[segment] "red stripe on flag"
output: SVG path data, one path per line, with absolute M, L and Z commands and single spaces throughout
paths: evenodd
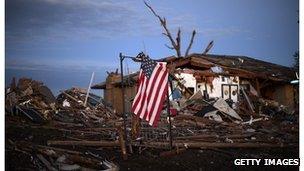
M 161 105 L 159 105 L 157 113 L 154 120 L 152 124 L 154 126 L 152 127 L 157 127 L 158 121 L 160 117 L 161 111 L 163 106 Z M 161 104 L 163 104 L 165 100 L 165 98 L 168 94 L 168 85 L 167 88 L 166 87 L 162 95 Z
M 150 79 L 147 78 L 142 69 L 140 70 L 139 85 L 138 91 L 134 99 L 132 106 L 132 112 L 137 115 L 141 118 L 146 120 L 148 121 L 150 125 L 157 126 L 157 122 L 158 122 L 163 105 L 165 98 L 165 97 L 168 92 L 168 74 L 166 66 L 166 64 L 162 63 L 157 63 L 157 64 L 151 74 Z
M 142 90 L 140 94 L 138 103 L 134 111 L 134 113 L 138 115 L 139 114 L 139 110 L 143 107 L 143 104 L 145 100 L 146 96 L 146 91 L 147 85 L 149 82 L 149 80 L 145 77 L 143 82 L 142 89 Z
M 164 74 L 163 74 L 160 80 L 160 82 L 157 86 L 156 89 L 154 89 L 155 92 L 156 90 L 155 95 L 153 99 L 151 99 L 152 103 L 151 106 L 151 110 L 148 111 L 148 114 L 145 119 L 148 121 L 151 119 L 151 115 L 154 111 L 158 104 L 157 103 L 157 99 L 159 98 L 158 94 L 159 95 L 161 88 L 162 85 L 164 80 L 166 79 L 164 78 L 168 75 Z
M 145 106 L 144 108 L 147 98 L 146 100 L 147 96 L 146 97 L 147 92 L 145 91 L 141 93 L 142 97 L 141 102 L 140 100 L 139 108 L 137 112 L 137 115 L 142 116 L 141 114 L 142 110 L 146 110 Z M 150 81 L 148 80 L 146 80 L 146 86 L 145 86 L 147 89 L 147 83 L 148 85 Z
M 160 65 L 159 70 L 159 72 L 155 76 L 153 82 L 151 82 L 151 83 L 153 87 L 151 87 L 150 91 L 147 93 L 149 93 L 148 96 L 149 99 L 146 107 L 146 113 L 145 113 L 143 118 L 147 119 L 146 120 L 150 117 L 151 113 L 150 109 L 149 108 L 149 107 L 153 102 L 159 93 L 155 93 L 155 90 L 159 90 L 160 87 L 158 86 L 162 85 L 158 83 L 160 82 L 162 82 L 163 75 L 166 75 L 162 72 L 161 72 L 162 68 Z M 152 96 L 153 91 L 154 93 Z M 161 73 L 159 73 L 160 71 Z M 158 79 L 158 82 L 157 81 Z
M 155 81 L 157 78 L 161 69 L 158 65 L 156 71 L 153 71 L 153 74 L 151 76 L 149 80 L 149 82 L 147 86 L 146 92 L 145 101 L 144 105 L 142 106 L 144 109 L 145 110 L 140 110 L 137 114 L 141 116 L 141 118 L 145 118 L 146 114 L 147 116 L 148 111 L 147 108 L 148 110 L 147 106 L 151 99 L 151 93 L 149 93 L 153 91 L 150 91 L 154 89 Z
M 152 125 L 152 123 L 159 121 L 154 119 L 158 119 L 157 116 L 159 116 L 163 105 L 164 100 L 164 96 L 167 95 L 163 93 L 168 90 L 168 86 L 167 82 L 168 76 L 169 75 L 165 74 L 166 77 L 165 78 L 166 82 L 165 80 L 161 86 L 160 90 L 161 92 L 159 93 L 161 93 L 157 98 L 155 102 L 156 102 L 155 106 L 152 111 L 151 114 L 153 115 L 151 115 L 149 120 L 149 124 Z

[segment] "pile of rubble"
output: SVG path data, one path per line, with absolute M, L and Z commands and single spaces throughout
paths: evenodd
M 63 91 L 55 98 L 51 91 L 41 82 L 26 78 L 21 78 L 16 85 L 14 78 L 8 90 L 6 89 L 6 104 L 5 108 L 6 114 L 6 125 L 8 132 L 6 150 L 20 154 L 20 153 L 31 159 L 32 169 L 63 170 L 96 169 L 101 170 L 108 169 L 117 170 L 118 166 L 104 158 L 87 150 L 86 148 L 72 149 L 68 146 L 61 148 L 52 147 L 60 144 L 65 145 L 72 144 L 84 146 L 119 147 L 119 140 L 117 130 L 121 127 L 122 119 L 118 117 L 112 109 L 104 104 L 101 98 L 93 94 L 87 94 L 86 90 L 78 88 L 73 88 Z M 23 136 L 24 132 L 18 133 L 21 130 L 31 133 Z M 42 135 L 35 135 L 39 131 L 43 131 Z M 34 141 L 35 137 L 37 137 L 37 142 Z
M 49 119 L 52 115 L 55 108 L 55 104 L 56 100 L 54 96 L 48 87 L 47 87 L 41 82 L 26 78 L 21 78 L 16 85 L 16 82 L 14 77 L 10 86 L 6 91 L 5 106 L 6 113 L 14 114 L 19 113 L 23 113 L 28 117 L 34 121 L 41 122 L 41 121 Z
M 59 121 L 67 123 L 77 123 L 82 124 L 88 127 L 98 126 L 107 124 L 108 127 L 111 121 L 118 119 L 115 112 L 108 106 L 104 105 L 101 98 L 93 94 L 87 94 L 86 90 L 78 88 L 73 88 L 62 92 L 58 96 L 56 100 L 56 105 L 57 109 L 56 113 L 53 117 L 53 119 Z
M 72 88 L 68 90 L 63 91 L 59 94 L 57 98 L 53 95 L 49 88 L 47 87 L 41 82 L 26 78 L 21 78 L 16 86 L 15 79 L 12 80 L 11 86 L 7 89 L 6 96 L 6 112 L 10 114 L 19 114 L 24 115 L 33 121 L 39 123 L 45 121 L 50 121 L 54 120 L 66 122 L 77 123 L 81 123 L 87 126 L 96 123 L 100 124 L 105 122 L 108 120 L 114 120 L 118 118 L 113 110 L 109 107 L 104 104 L 101 98 L 91 93 L 87 94 L 86 89 L 76 88 Z
M 243 89 L 238 104 L 229 99 L 225 100 L 221 98 L 208 99 L 204 99 L 202 93 L 199 91 L 188 99 L 182 99 L 171 101 L 171 114 L 177 115 L 172 118 L 172 128 L 173 146 L 180 148 L 243 148 L 276 147 L 298 147 L 298 116 L 293 111 L 291 112 L 284 106 L 272 100 L 266 100 L 262 98 L 254 97 Z M 145 123 L 141 124 L 142 130 L 138 133 L 140 138 L 133 142 L 139 146 L 147 146 L 157 148 L 164 148 L 169 147 L 169 134 L 168 127 L 169 123 L 165 109 L 157 129 L 147 127 Z M 152 137 L 153 142 L 149 141 Z
M 285 116 L 287 118 L 293 118 L 293 122 L 298 121 L 298 117 L 297 113 L 293 110 L 292 111 L 285 106 L 273 100 L 268 100 L 254 95 L 242 89 L 240 94 L 238 102 L 233 102 L 231 99 L 213 98 L 208 99 L 204 98 L 201 91 L 197 92 L 188 99 L 180 99 L 172 102 L 172 107 L 178 110 L 180 114 L 191 115 L 206 117 L 221 122 L 225 119 L 227 121 L 232 121 L 237 123 L 241 123 L 242 121 L 252 119 L 252 117 L 261 117 L 259 116 L 268 117 L 274 117 Z
M 128 116 L 126 133 L 123 128 L 123 119 L 99 97 L 80 88 L 73 88 L 63 91 L 55 98 L 49 89 L 40 82 L 22 77 L 16 85 L 14 78 L 6 93 L 6 135 L 7 151 L 24 155 L 30 159 L 33 169 L 62 170 L 93 169 L 110 169 L 115 170 L 119 167 L 113 163 L 113 157 L 107 157 L 102 153 L 108 149 L 118 151 L 124 159 L 128 157 L 127 152 L 137 151 L 140 155 L 145 149 L 153 148 L 168 149 L 170 144 L 170 132 L 166 110 L 164 110 L 157 128 L 153 128 L 132 115 Z M 236 103 L 221 98 L 217 99 L 205 99 L 200 91 L 188 99 L 182 99 L 178 101 L 171 101 L 171 113 L 176 116 L 171 117 L 172 129 L 172 144 L 177 153 L 188 148 L 246 148 L 298 146 L 298 119 L 296 115 L 290 112 L 283 106 L 273 101 L 248 96 L 249 92 L 243 91 L 240 102 Z

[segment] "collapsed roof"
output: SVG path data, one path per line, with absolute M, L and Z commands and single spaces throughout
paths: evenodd
M 296 79 L 295 72 L 292 68 L 275 64 L 252 58 L 245 56 L 237 56 L 219 55 L 209 54 L 205 55 L 201 54 L 192 54 L 187 57 L 177 57 L 173 56 L 164 58 L 157 61 L 161 61 L 168 62 L 168 67 L 175 71 L 175 69 L 180 68 L 187 68 L 197 70 L 195 74 L 199 74 L 207 76 L 228 75 L 236 75 L 244 78 L 248 78 L 252 79 L 256 78 L 275 81 L 284 82 L 289 82 L 292 80 Z M 124 77 L 125 81 L 136 82 L 138 72 L 131 74 Z M 102 82 L 91 87 L 94 89 L 105 89 L 106 85 L 106 82 Z M 215 72 L 212 68 L 214 67 L 220 67 L 222 70 L 222 72 Z M 115 85 L 119 85 L 121 81 L 121 78 L 113 82 Z
M 192 54 L 185 58 L 181 58 L 171 57 L 162 59 L 172 65 L 173 64 L 177 68 L 191 68 L 200 70 L 204 70 L 207 74 L 208 69 L 212 67 L 218 66 L 223 68 L 226 72 L 221 74 L 239 75 L 246 78 L 259 78 L 268 79 L 276 81 L 284 81 L 288 82 L 291 80 L 295 79 L 295 73 L 293 69 L 289 67 L 279 65 L 268 62 L 263 61 L 245 56 L 238 56 L 216 55 L 210 54 L 208 55 L 196 54 Z

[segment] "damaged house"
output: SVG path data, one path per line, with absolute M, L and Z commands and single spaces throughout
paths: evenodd
M 186 57 L 168 57 L 160 60 L 168 63 L 171 74 L 174 78 L 171 86 L 173 91 L 171 99 L 189 99 L 191 96 L 198 95 L 207 99 L 219 98 L 230 99 L 234 102 L 239 102 L 242 94 L 247 104 L 247 110 L 258 113 L 253 107 L 249 97 L 261 97 L 261 98 L 274 101 L 280 105 L 286 106 L 287 110 L 292 111 L 297 108 L 297 100 L 296 96 L 298 88 L 289 82 L 296 79 L 296 74 L 291 68 L 263 61 L 243 56 L 212 55 L 192 54 Z M 104 89 L 104 100 L 110 104 L 118 113 L 122 113 L 122 98 L 120 74 L 116 73 L 108 73 L 107 81 L 92 86 L 93 89 Z M 124 76 L 124 82 L 126 85 L 125 97 L 126 103 L 126 111 L 130 111 L 133 99 L 136 94 L 138 73 L 139 72 Z

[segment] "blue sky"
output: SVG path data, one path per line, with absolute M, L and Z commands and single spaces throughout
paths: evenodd
M 142 0 L 126 0 L 122 1 L 110 0 L 7 0 L 5 8 L 5 46 L 5 61 L 6 69 L 27 71 L 42 70 L 51 72 L 56 70 L 83 71 L 89 72 L 98 71 L 105 73 L 106 70 L 113 70 L 119 67 L 119 61 L 118 56 L 119 52 L 130 55 L 135 55 L 143 50 L 153 58 L 157 59 L 175 54 L 175 52 L 167 48 L 164 44 L 170 44 L 167 38 L 162 35 L 163 30 L 158 21 L 146 7 Z M 182 52 L 184 53 L 194 28 L 197 32 L 191 53 L 201 53 L 209 42 L 214 39 L 214 46 L 210 52 L 211 54 L 243 55 L 287 66 L 291 66 L 293 62 L 293 53 L 297 50 L 299 45 L 298 4 L 297 0 L 203 0 L 183 0 L 169 1 L 154 0 L 147 2 L 162 16 L 166 17 L 168 25 L 174 36 L 179 26 L 182 31 Z M 138 67 L 131 62 L 126 63 L 133 71 Z

